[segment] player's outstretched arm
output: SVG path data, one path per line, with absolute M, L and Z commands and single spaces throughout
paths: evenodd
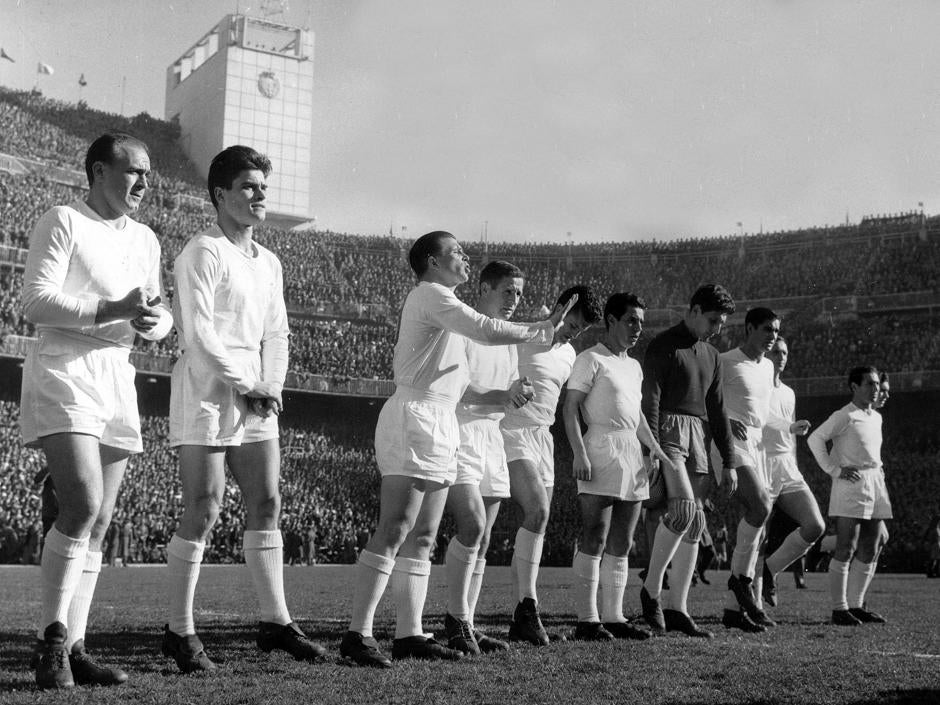
M 527 342 L 550 345 L 554 334 L 554 324 L 549 320 L 532 323 L 513 323 L 489 317 L 476 311 L 459 300 L 453 292 L 443 287 L 429 287 L 420 293 L 425 297 L 421 302 L 425 315 L 438 327 L 461 335 L 475 341 L 491 344 L 510 344 Z

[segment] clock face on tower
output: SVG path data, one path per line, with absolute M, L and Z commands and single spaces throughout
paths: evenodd
M 261 94 L 270 99 L 274 98 L 278 95 L 280 88 L 280 82 L 273 71 L 262 71 L 258 77 L 258 89 Z

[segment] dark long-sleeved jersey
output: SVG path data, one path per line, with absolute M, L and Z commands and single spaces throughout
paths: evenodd
M 723 406 L 721 369 L 718 350 L 710 344 L 700 340 L 691 332 L 683 321 L 656 336 L 648 346 L 643 365 L 644 374 L 642 408 L 652 432 L 658 441 L 660 420 L 662 412 L 693 416 L 708 422 L 712 435 L 726 467 L 733 467 L 733 452 L 730 426 Z

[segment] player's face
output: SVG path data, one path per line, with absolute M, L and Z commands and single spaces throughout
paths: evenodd
M 610 315 L 608 320 L 609 324 L 608 334 L 612 343 L 619 348 L 626 350 L 635 346 L 642 332 L 645 315 L 644 309 L 635 307 L 628 307 L 619 320 Z
M 776 341 L 779 334 L 780 327 L 779 320 L 775 319 L 765 321 L 750 329 L 747 339 L 747 345 L 755 349 L 764 351 L 766 353 L 770 351 Z
M 782 373 L 786 367 L 788 360 L 788 348 L 786 343 L 782 340 L 778 339 L 770 350 L 766 355 L 774 365 L 778 374 Z
M 876 409 L 882 409 L 890 398 L 890 383 L 886 381 L 880 383 L 879 388 L 879 393 L 878 398 L 874 405 Z
M 852 384 L 853 396 L 853 400 L 857 406 L 863 407 L 872 406 L 878 400 L 880 393 L 880 382 L 877 373 L 867 373 L 862 379 L 859 384 Z
M 700 340 L 707 340 L 712 337 L 719 334 L 727 319 L 727 314 L 715 311 L 711 311 L 703 312 L 697 303 L 692 309 L 691 313 L 689 326 L 693 334 Z
M 454 286 L 467 282 L 470 272 L 469 259 L 455 238 L 446 238 L 440 242 L 440 254 L 430 256 L 430 266 L 437 268 L 445 286 Z
M 524 279 L 520 277 L 504 277 L 496 286 L 492 287 L 484 282 L 481 286 L 480 310 L 492 317 L 508 320 L 512 317 L 523 295 Z
M 562 325 L 555 334 L 553 342 L 563 344 L 575 339 L 590 326 L 585 322 L 583 314 L 580 310 L 574 310 L 567 315 L 564 320 Z
M 115 156 L 110 164 L 98 162 L 93 166 L 94 174 L 94 187 L 100 188 L 106 205 L 110 212 L 102 215 L 113 218 L 133 212 L 137 210 L 148 187 L 148 178 L 150 174 L 150 161 L 145 149 L 132 143 L 126 143 L 117 147 Z
M 233 180 L 230 189 L 216 188 L 216 198 L 218 202 L 219 213 L 243 227 L 249 227 L 259 224 L 265 220 L 266 214 L 266 208 L 265 203 L 267 186 L 265 177 L 262 171 L 255 169 L 249 169 L 239 172 Z

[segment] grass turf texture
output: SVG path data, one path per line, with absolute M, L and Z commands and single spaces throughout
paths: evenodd
M 128 684 L 112 688 L 78 688 L 62 693 L 37 691 L 28 663 L 38 611 L 39 567 L 0 567 L 0 703 L 304 703 L 605 703 L 793 703 L 940 704 L 940 582 L 913 575 L 877 575 L 869 594 L 869 604 L 888 618 L 889 624 L 852 628 L 831 626 L 826 574 L 808 574 L 809 590 L 796 591 L 788 573 L 780 578 L 780 606 L 769 611 L 780 625 L 762 635 L 746 635 L 719 625 L 727 573 L 711 572 L 712 585 L 692 588 L 692 610 L 700 624 L 716 632 L 713 641 L 695 640 L 673 634 L 643 642 L 583 643 L 569 640 L 541 648 L 515 645 L 510 652 L 445 664 L 405 661 L 386 671 L 350 667 L 340 660 L 338 649 L 349 612 L 355 577 L 353 566 L 286 567 L 285 576 L 289 607 L 309 636 L 322 642 L 331 651 L 326 665 L 302 665 L 279 651 L 267 656 L 255 647 L 256 603 L 245 566 L 204 566 L 197 594 L 197 628 L 211 658 L 221 665 L 218 673 L 184 676 L 159 651 L 160 635 L 166 616 L 163 567 L 107 568 L 101 573 L 86 640 L 89 650 L 104 663 L 121 666 L 131 674 Z M 569 569 L 542 569 L 540 584 L 543 619 L 549 632 L 571 637 L 575 620 L 568 592 L 572 577 Z M 478 628 L 505 639 L 511 602 L 509 569 L 489 567 L 478 612 Z M 445 597 L 443 569 L 434 566 L 424 628 L 441 632 Z M 376 635 L 389 654 L 393 632 L 392 607 L 387 595 L 377 614 Z M 633 570 L 625 601 L 628 614 L 639 610 L 639 582 Z

